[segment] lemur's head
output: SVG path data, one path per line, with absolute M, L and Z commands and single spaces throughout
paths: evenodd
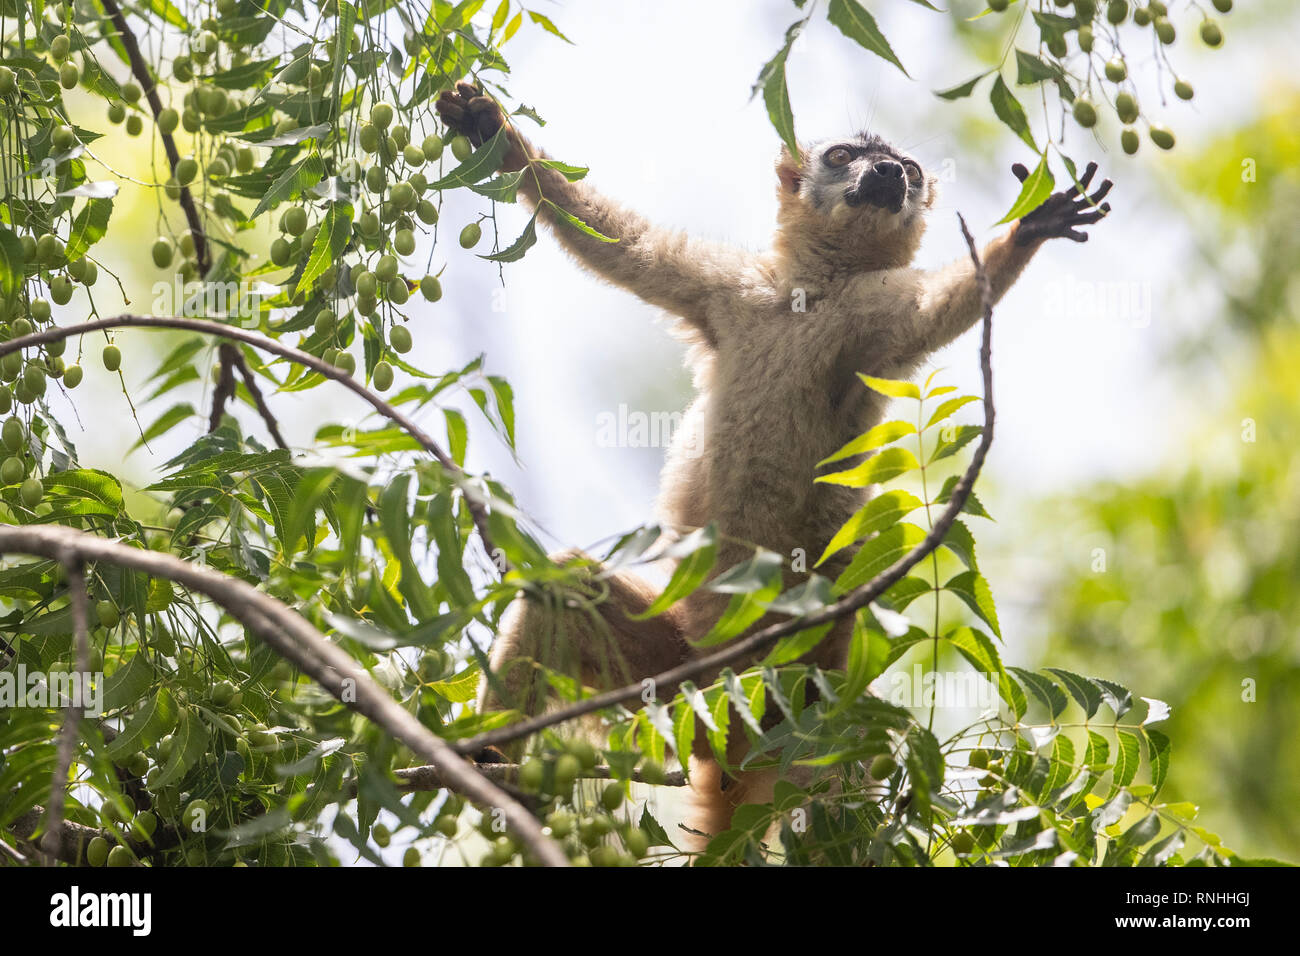
M 802 149 L 797 158 L 784 148 L 777 164 L 780 199 L 778 249 L 800 261 L 812 257 L 832 260 L 828 264 L 842 270 L 875 269 L 906 265 L 913 257 L 925 228 L 925 215 L 937 197 L 936 181 L 914 160 L 875 135 L 864 132 L 842 139 L 827 140 Z

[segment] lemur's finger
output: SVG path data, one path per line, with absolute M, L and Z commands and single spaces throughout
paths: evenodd
M 1077 242 L 1084 242 L 1088 241 L 1088 234 L 1076 229 L 1071 229 L 1062 234 L 1063 236 Z
M 1090 162 L 1086 168 L 1084 174 L 1080 179 L 1075 188 L 1077 192 L 1081 193 L 1085 192 L 1090 185 L 1092 179 L 1098 169 L 1098 165 L 1094 162 Z
M 454 98 L 451 94 L 445 93 L 436 103 L 436 109 L 440 116 L 447 125 L 455 126 L 464 120 L 465 113 L 464 108 Z
M 1029 174 L 1028 170 L 1023 164 L 1015 163 L 1012 167 L 1012 173 L 1023 183 Z
M 495 112 L 497 108 L 494 100 L 489 97 L 482 95 L 478 95 L 468 101 L 467 108 L 471 113 L 481 113 L 487 111 Z
M 474 84 L 467 81 L 462 80 L 457 82 L 455 89 L 458 94 L 468 100 L 480 95 L 482 90 Z
M 1087 197 L 1088 203 L 1095 206 L 1103 198 L 1109 193 L 1113 185 L 1112 180 L 1106 179 L 1099 187 L 1095 193 Z
M 1097 222 L 1106 216 L 1108 212 L 1108 208 L 1080 214 L 1071 221 L 1076 224 L 1091 224 Z

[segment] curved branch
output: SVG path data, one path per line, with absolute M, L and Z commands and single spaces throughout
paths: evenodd
M 167 554 L 131 547 L 64 526 L 0 526 L 0 554 L 23 553 L 61 560 L 103 561 L 171 580 L 214 600 L 271 648 L 300 668 L 340 701 L 373 721 L 424 759 L 438 766 L 441 777 L 448 787 L 481 804 L 500 808 L 510 829 L 541 863 L 553 866 L 569 865 L 563 850 L 543 832 L 538 822 L 524 807 L 484 777 L 380 688 L 347 653 L 332 643 L 301 615 L 240 579 L 194 565 Z
M 135 327 L 189 330 L 241 342 L 304 366 L 347 387 L 379 412 L 411 435 L 459 484 L 487 555 L 500 570 L 509 570 L 503 552 L 498 552 L 493 542 L 483 501 L 467 475 L 441 447 L 411 419 L 338 368 L 308 353 L 236 327 L 208 320 L 123 314 L 68 326 L 53 326 L 32 334 L 0 343 L 0 357 L 13 352 L 105 328 Z
M 713 653 L 692 660 L 649 678 L 658 687 L 668 687 L 745 659 L 789 635 L 841 619 L 870 604 L 940 545 L 966 502 L 986 458 L 993 436 L 995 413 L 992 395 L 991 345 L 992 299 L 988 277 L 963 217 L 957 215 L 970 253 L 980 290 L 983 318 L 980 357 L 984 388 L 984 428 L 967 469 L 952 490 L 949 502 L 921 543 L 880 574 L 836 602 L 814 612 L 764 628 Z M 485 748 L 525 737 L 545 728 L 610 707 L 641 699 L 645 680 L 593 696 L 548 713 L 454 742 L 453 747 L 461 754 L 475 754 Z

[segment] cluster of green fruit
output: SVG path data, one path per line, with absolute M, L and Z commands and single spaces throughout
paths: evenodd
M 57 236 L 47 232 L 37 237 L 25 232 L 19 236 L 25 263 L 37 263 L 45 275 L 50 297 L 32 296 L 25 287 L 18 297 L 7 303 L 0 299 L 0 341 L 7 341 L 28 335 L 49 325 L 52 320 L 52 304 L 64 305 L 71 299 L 76 281 L 89 287 L 98 279 L 97 266 L 83 256 L 68 262 L 64 244 Z M 63 357 L 67 341 L 59 339 L 32 349 L 10 352 L 0 359 L 0 414 L 8 413 L 15 401 L 29 406 L 45 395 L 49 378 L 61 379 L 66 388 L 75 388 L 82 381 L 82 370 L 78 365 L 67 366 Z
M 159 818 L 151 809 L 137 810 L 136 803 L 130 795 L 112 795 L 104 799 L 100 812 L 102 827 L 107 836 L 96 836 L 87 843 L 84 853 L 86 863 L 93 867 L 125 867 L 134 865 L 137 858 L 130 845 L 145 846 L 151 844 L 159 826 Z M 134 773 L 136 761 L 148 762 L 143 754 L 136 754 L 122 769 Z
M 1105 29 L 1098 18 L 1099 9 L 1104 4 L 1104 18 L 1110 29 L 1116 29 L 1129 20 L 1137 27 L 1151 28 L 1159 45 L 1168 46 L 1175 42 L 1178 32 L 1169 17 L 1167 4 L 1159 0 L 1149 0 L 1138 5 L 1126 0 L 1055 0 L 1056 7 L 1073 9 L 1078 48 L 1091 57 L 1096 41 L 1096 29 Z M 1124 152 L 1132 156 L 1140 148 L 1140 137 L 1133 125 L 1140 116 L 1139 104 L 1130 86 L 1115 93 L 1114 111 L 1123 125 L 1119 141 Z M 1053 55 L 1062 60 L 1069 52 L 1068 43 L 1058 21 L 1044 19 L 1040 25 L 1044 44 Z M 1084 92 L 1074 99 L 1071 113 L 1076 122 L 1084 128 L 1093 128 L 1098 120 L 1098 104 Z M 1128 68 L 1117 44 L 1113 44 L 1113 56 L 1105 62 L 1102 71 L 1108 81 L 1118 86 L 1127 82 Z M 1202 41 L 1211 48 L 1219 48 L 1223 42 L 1223 28 L 1207 15 L 1202 21 L 1199 30 Z M 1168 126 L 1148 121 L 1148 135 L 1154 144 L 1165 151 L 1175 146 L 1175 136 Z M 1194 88 L 1184 79 L 1176 78 L 1173 87 L 1174 95 L 1183 100 L 1192 100 Z M 1213 6 L 1221 13 L 1231 12 L 1234 0 L 1213 0 Z M 1010 0 L 989 0 L 990 9 L 996 12 L 1008 10 Z
M 40 478 L 29 474 L 29 441 L 26 426 L 16 417 L 9 417 L 0 428 L 0 441 L 8 455 L 0 465 L 0 480 L 6 486 L 19 485 L 18 495 L 23 505 L 29 509 L 34 509 L 44 497 L 44 486 Z

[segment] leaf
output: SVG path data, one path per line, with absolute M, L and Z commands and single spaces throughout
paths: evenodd
M 800 152 L 795 133 L 794 120 L 786 79 L 785 67 L 793 44 L 808 21 L 806 17 L 787 28 L 782 46 L 773 58 L 764 65 L 751 91 L 751 97 L 761 89 L 769 119 L 792 157 L 799 158 Z
M 1116 732 L 1117 744 L 1113 773 L 1112 793 L 1120 788 L 1127 787 L 1135 778 L 1140 761 L 1140 742 L 1136 735 L 1127 731 L 1120 730 Z
M 1109 768 L 1109 742 L 1105 737 L 1089 728 L 1088 732 L 1088 743 L 1085 753 L 1084 764 L 1095 773 L 1101 773 Z
M 853 543 L 863 539 L 896 523 L 903 517 L 924 504 L 915 495 L 900 489 L 894 489 L 876 496 L 840 527 L 817 562 L 818 566 L 825 562 L 827 558 Z
M 534 11 L 528 11 L 528 16 L 534 23 L 539 25 L 547 32 L 559 38 L 567 43 L 572 43 L 555 25 L 549 18 L 542 14 Z
M 476 183 L 497 172 L 501 159 L 510 146 L 503 127 L 466 160 L 440 179 L 429 185 L 430 189 L 443 190 L 466 186 Z
M 1021 218 L 1038 207 L 1050 196 L 1055 183 L 1054 177 L 1048 167 L 1046 155 L 1044 155 L 1037 166 L 1024 181 L 1020 194 L 999 224 L 1013 221 Z
M 977 571 L 966 571 L 952 578 L 943 587 L 957 596 L 988 625 L 1000 639 L 1001 635 L 991 590 L 986 580 Z
M 1084 711 L 1087 718 L 1091 719 L 1095 714 L 1102 701 L 1102 696 L 1095 683 L 1086 678 L 1061 668 L 1048 667 L 1043 669 L 1052 674 L 1062 682 L 1071 695 Z
M 925 426 L 926 430 L 940 421 L 948 417 L 967 404 L 981 400 L 978 396 L 966 395 L 944 401 L 934 412 Z
M 105 749 L 107 756 L 115 761 L 120 757 L 137 753 L 157 742 L 177 722 L 178 710 L 170 692 L 164 687 L 154 694 L 146 698 L 139 710 L 133 715 L 119 734 Z
M 353 210 L 350 204 L 330 203 L 313 244 L 310 258 L 304 269 L 296 288 L 296 294 L 306 293 L 313 288 L 316 279 L 332 266 L 339 262 L 351 236 L 351 230 Z
M 0 305 L 6 315 L 12 314 L 12 305 L 17 301 L 18 293 L 25 281 L 25 262 L 21 240 L 9 229 L 0 223 Z
M 940 431 L 940 438 L 929 459 L 929 465 L 953 455 L 967 444 L 982 434 L 982 426 L 972 425 L 946 425 Z
M 107 181 L 87 182 L 68 190 L 56 194 L 61 197 L 77 197 L 107 199 L 115 197 L 119 190 L 118 183 Z
M 674 722 L 674 743 L 678 754 L 691 754 L 694 740 L 696 724 L 694 710 L 689 706 L 678 705 Z M 690 760 L 682 762 L 682 768 L 685 776 L 689 779 Z
M 606 236 L 550 200 L 543 200 L 555 213 L 563 221 L 587 235 L 602 242 L 613 243 L 620 241 L 619 239 Z
M 840 29 L 843 34 L 856 42 L 864 48 L 898 67 L 906 76 L 910 76 L 895 54 L 870 13 L 854 0 L 830 0 L 827 17 L 829 21 Z
M 1185 833 L 1182 829 L 1178 829 L 1149 848 L 1138 863 L 1138 867 L 1154 867 L 1163 866 L 1183 845 L 1185 841 Z
M 90 499 L 103 504 L 115 512 L 121 511 L 124 501 L 122 487 L 117 478 L 107 472 L 89 469 L 79 469 L 49 473 L 44 480 L 44 485 L 47 492 L 54 491 L 72 496 Z
M 962 521 L 956 519 L 950 527 L 941 545 L 956 555 L 966 565 L 969 570 L 978 571 L 975 550 L 975 543 L 973 535 Z
M 1111 708 L 1118 720 L 1132 708 L 1132 694 L 1128 689 L 1116 683 L 1100 678 L 1092 678 L 1094 684 L 1099 688 L 1104 700 Z
M 673 573 L 666 587 L 644 612 L 629 617 L 634 620 L 644 620 L 662 613 L 683 597 L 694 591 L 704 580 L 716 562 L 717 546 L 717 528 L 711 524 L 693 532 L 670 549 L 670 554 L 677 557 L 684 549 L 685 553 Z
M 158 773 L 156 784 L 159 788 L 172 785 L 182 779 L 191 767 L 207 752 L 211 734 L 208 728 L 194 713 L 187 711 L 173 735 L 175 743 L 168 760 Z
M 889 481 L 905 473 L 919 468 L 920 464 L 913 453 L 905 448 L 896 446 L 884 449 L 853 468 L 846 471 L 836 472 L 816 477 L 815 481 L 819 482 L 860 488 Z
M 141 437 L 131 446 L 131 450 L 141 447 L 151 440 L 159 437 L 181 422 L 197 415 L 196 409 L 189 403 L 178 403 L 170 408 L 142 433 Z
M 919 387 L 911 382 L 874 377 L 859 373 L 858 377 L 871 389 L 881 394 L 891 397 L 920 399 L 921 395 Z
M 105 679 L 103 709 L 106 714 L 132 704 L 139 700 L 153 683 L 155 672 L 146 654 L 137 652 L 134 656 Z
M 308 126 L 296 128 L 260 141 L 258 145 L 274 147 L 294 145 L 308 139 L 320 139 L 329 133 L 334 128 L 329 124 L 315 124 Z
M 497 410 L 506 434 L 507 441 L 511 448 L 515 449 L 515 421 L 514 398 L 513 390 L 507 380 L 498 376 L 488 375 L 487 379 L 495 398 Z
M 988 75 L 986 71 L 961 84 L 942 91 L 934 91 L 935 95 L 946 100 L 952 101 L 970 96 L 978 82 Z
M 511 262 L 518 261 L 537 242 L 536 227 L 536 213 L 534 213 L 521 234 L 510 246 L 500 252 L 478 256 L 488 261 L 503 262 Z
M 1171 753 L 1171 741 L 1169 737 L 1157 730 L 1149 728 L 1144 728 L 1148 746 L 1148 759 L 1151 766 L 1152 783 L 1154 791 L 1158 793 L 1166 779 L 1170 765 Z
M 511 203 L 516 202 L 518 188 L 524 174 L 528 170 L 519 170 L 514 172 L 504 173 L 485 183 L 470 184 L 469 188 L 474 192 L 496 201 Z
M 1055 682 L 1039 674 L 1013 666 L 1007 669 L 1012 673 L 1033 693 L 1036 698 L 1046 706 L 1053 720 L 1068 706 L 1068 697 Z M 1100 738 L 1104 747 L 1105 743 L 1105 738 Z
M 889 527 L 863 545 L 850 564 L 834 583 L 837 592 L 842 593 L 853 590 L 871 580 L 889 568 L 925 539 L 927 533 L 915 524 L 904 522 Z
M 1024 109 L 999 74 L 996 78 L 990 94 L 990 100 L 996 115 L 1003 123 L 1020 137 L 1036 153 L 1040 152 L 1034 140 Z
M 66 247 L 66 257 L 69 262 L 82 258 L 89 248 L 105 236 L 113 207 L 112 200 L 107 198 L 91 198 L 73 221 Z
M 878 424 L 849 442 L 830 456 L 817 463 L 819 467 L 878 448 L 916 431 L 916 427 L 910 423 L 902 421 L 891 421 Z
M 324 166 L 319 156 L 313 153 L 287 169 L 274 180 L 248 218 L 255 221 L 268 209 L 280 202 L 290 200 L 317 183 L 324 176 Z
M 458 410 L 451 408 L 443 408 L 447 429 L 449 450 L 454 461 L 463 467 L 468 438 L 467 425 L 464 417 Z

